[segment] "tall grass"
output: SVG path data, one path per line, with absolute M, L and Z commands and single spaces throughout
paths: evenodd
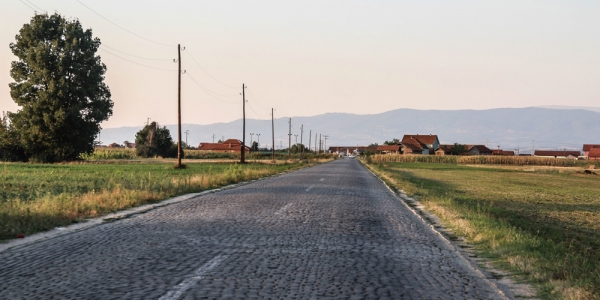
M 539 171 L 524 171 L 519 168 L 499 168 L 429 163 L 383 163 L 367 165 L 392 185 L 419 199 L 426 209 L 441 219 L 445 226 L 451 228 L 454 234 L 464 237 L 476 247 L 483 256 L 491 257 L 498 267 L 504 268 L 534 283 L 540 291 L 540 297 L 547 299 L 600 299 L 600 197 L 600 176 L 582 175 L 573 170 L 558 173 L 542 167 Z
M 430 155 L 407 155 L 385 154 L 374 155 L 368 158 L 368 162 L 378 163 L 393 162 L 414 163 L 412 162 L 429 163 L 467 164 L 487 164 L 510 165 L 524 165 L 547 166 L 578 167 L 593 165 L 600 168 L 600 161 L 588 161 L 560 158 L 552 158 L 524 156 L 454 156 L 448 155 L 444 156 Z
M 272 165 L 268 164 L 188 164 L 188 169 L 176 170 L 169 164 L 72 164 L 50 165 L 6 163 L 0 166 L 0 240 L 14 238 L 16 234 L 29 234 L 77 222 L 86 218 L 98 216 L 123 209 L 154 202 L 176 195 L 205 190 L 241 181 L 255 179 L 306 165 L 301 163 Z

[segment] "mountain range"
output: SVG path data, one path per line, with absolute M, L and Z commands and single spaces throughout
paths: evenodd
M 308 145 L 308 133 L 312 132 L 310 141 L 314 148 L 315 133 L 328 136 L 327 146 L 336 146 L 367 145 L 373 143 L 381 144 L 385 141 L 395 138 L 401 139 L 404 134 L 437 134 L 441 143 L 484 144 L 493 149 L 499 148 L 506 150 L 519 149 L 521 153 L 529 153 L 533 143 L 534 149 L 581 149 L 584 143 L 600 143 L 600 108 L 543 107 L 530 107 L 526 108 L 503 108 L 483 110 L 427 110 L 399 109 L 377 114 L 363 115 L 344 113 L 329 113 L 308 117 L 291 117 L 292 129 L 291 143 L 301 140 L 300 127 L 304 124 L 303 144 Z M 230 122 L 205 125 L 189 124 L 182 124 L 182 131 L 189 130 L 188 141 L 190 145 L 196 146 L 201 142 L 210 142 L 222 139 L 234 138 L 241 139 L 242 133 L 242 119 Z M 250 145 L 250 139 L 255 141 L 259 138 L 261 147 L 271 147 L 271 120 L 246 119 L 246 143 Z M 135 140 L 135 135 L 142 127 L 103 128 L 100 137 L 104 144 Z M 274 120 L 276 149 L 288 147 L 289 118 L 284 117 Z M 167 125 L 174 139 L 176 139 L 177 125 Z M 181 139 L 187 139 L 184 134 Z

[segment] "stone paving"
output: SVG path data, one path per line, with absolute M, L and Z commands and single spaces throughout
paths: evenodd
M 297 299 L 503 299 L 512 298 L 509 292 L 499 290 L 493 278 L 487 278 L 457 251 L 453 245 L 434 231 L 386 188 L 384 184 L 355 160 L 345 159 L 183 201 L 120 220 L 105 223 L 83 230 L 0 251 L 0 299 L 218 299 L 222 298 Z

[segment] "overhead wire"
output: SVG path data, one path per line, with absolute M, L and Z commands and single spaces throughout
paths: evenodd
M 91 8 L 80 1 L 76 0 L 79 3 L 94 13 L 110 23 L 119 28 L 137 37 L 156 44 L 168 47 L 175 47 L 175 46 L 159 42 L 146 38 L 126 29 L 108 19 L 97 12 Z
M 35 12 L 37 12 L 37 11 L 36 9 L 32 7 L 28 4 L 21 0 L 19 0 L 19 1 L 31 9 Z
M 168 71 L 175 72 L 178 70 L 170 69 L 166 69 L 149 66 L 130 60 L 126 58 L 124 58 L 105 49 L 101 48 L 100 49 L 100 50 L 124 60 L 134 64 L 148 68 L 164 71 Z
M 201 66 L 201 65 L 187 50 L 186 52 L 199 67 L 209 76 L 214 80 L 223 85 L 230 88 L 237 89 L 240 87 L 234 87 L 226 84 L 220 81 L 213 76 Z
M 117 52 L 130 56 L 135 57 L 141 59 L 159 61 L 171 61 L 171 59 L 149 58 L 143 57 L 127 53 L 116 49 L 107 45 L 103 44 L 99 47 L 105 47 Z
M 191 80 L 199 87 L 203 90 L 210 96 L 215 99 L 221 102 L 229 104 L 234 104 L 236 103 L 232 102 L 225 101 L 216 97 L 213 95 L 204 87 L 193 78 L 190 74 L 186 72 L 186 76 L 187 74 Z
M 47 12 L 46 10 L 42 9 L 30 1 L 28 0 L 24 0 L 35 7 L 41 11 L 46 12 Z

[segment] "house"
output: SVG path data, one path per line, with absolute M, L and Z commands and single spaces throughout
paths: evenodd
M 588 151 L 588 155 L 589 160 L 600 160 L 600 146 L 596 146 L 598 147 L 593 147 Z
M 376 146 L 332 146 L 330 147 L 329 148 L 329 152 L 335 154 L 342 154 L 346 155 L 355 154 L 362 154 L 366 151 L 370 151 L 374 152 L 378 151 Z
M 468 153 L 469 155 L 476 156 L 488 155 L 492 155 L 492 150 L 488 148 L 484 145 L 467 145 Z
M 583 147 L 584 156 L 588 156 L 589 158 L 589 153 L 591 149 L 596 147 L 600 147 L 600 144 L 584 144 Z
M 122 146 L 120 144 L 114 143 L 112 143 L 108 145 L 108 148 L 121 148 Z
M 576 151 L 556 150 L 535 150 L 534 155 L 534 156 L 543 157 L 564 158 L 576 158 L 580 156 L 581 155 L 580 151 Z
M 377 153 L 386 154 L 401 154 L 402 152 L 402 146 L 400 145 L 381 145 L 376 148 Z
M 515 155 L 514 151 L 495 150 L 494 150 L 492 150 L 492 155 L 507 156 L 515 156 Z
M 221 143 L 200 143 L 198 150 L 202 151 L 215 152 L 236 152 L 241 153 L 241 147 L 242 141 L 235 139 L 229 139 Z M 245 152 L 250 152 L 250 147 L 245 146 Z
M 437 135 L 431 135 L 433 134 L 425 135 L 420 135 L 405 135 L 404 136 L 401 142 L 402 148 L 402 152 L 405 154 L 433 154 L 434 150 L 439 147 L 439 140 Z
M 440 144 L 438 148 L 435 151 L 435 155 L 441 156 L 446 155 L 450 155 L 452 154 L 452 150 L 454 147 L 454 145 L 450 144 L 444 145 Z

